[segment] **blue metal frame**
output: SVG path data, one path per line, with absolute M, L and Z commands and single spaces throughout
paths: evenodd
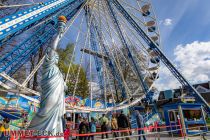
M 7 74 L 11 75 L 15 73 L 23 64 L 29 60 L 28 58 L 32 56 L 33 55 L 35 55 L 39 48 L 40 47 L 41 47 L 49 41 L 53 36 L 56 32 L 55 27 L 56 29 L 57 23 L 57 18 L 59 15 L 63 15 L 66 16 L 67 20 L 70 20 L 77 12 L 81 7 L 85 0 L 80 0 L 75 3 L 72 3 L 65 8 L 60 11 L 54 16 L 53 16 L 51 21 L 49 21 L 40 27 L 34 34 L 30 36 L 26 39 L 19 45 L 15 47 L 12 51 L 7 54 L 1 59 L 0 60 L 0 72 L 5 71 Z M 2 78 L 0 79 L 1 81 L 2 79 Z
M 97 43 L 97 42 L 94 32 L 94 26 L 93 19 L 91 22 L 91 12 L 89 8 L 90 7 L 85 7 L 85 13 L 86 11 L 85 15 L 86 13 L 87 26 L 90 26 L 90 39 L 91 47 L 94 52 L 98 52 Z M 100 87 L 102 91 L 102 93 L 104 92 L 103 88 L 104 89 L 103 83 L 104 85 L 104 77 L 101 71 L 103 69 L 102 67 L 102 63 L 97 56 L 94 56 L 95 64 L 98 76 Z M 89 24 L 91 25 L 88 25 Z
M 208 103 L 205 100 L 187 80 L 175 67 L 170 61 L 159 48 L 157 44 L 154 42 L 153 42 L 151 38 L 147 36 L 147 35 L 135 21 L 128 13 L 118 1 L 119 0 L 111 0 L 109 1 L 115 5 L 115 6 L 121 13 L 124 17 L 131 25 L 142 38 L 148 45 L 157 55 L 159 59 L 163 62 L 170 71 L 179 81 L 184 87 L 188 87 L 191 95 L 195 96 L 197 99 L 198 100 L 203 103 L 205 107 L 209 114 L 210 112 L 210 107 Z
M 139 82 L 145 94 L 147 93 L 149 88 L 148 89 L 148 85 L 144 82 L 141 72 L 140 67 L 136 61 L 134 54 L 133 55 L 129 47 L 127 42 L 126 41 L 126 40 L 123 35 L 122 31 L 119 25 L 119 21 L 117 19 L 116 14 L 112 6 L 112 3 L 109 1 L 107 1 L 107 5 L 108 7 L 109 13 L 111 16 L 116 29 L 117 29 L 117 32 L 120 38 L 123 45 L 126 49 L 128 52 L 128 56 L 130 59 L 134 67 L 140 81 L 141 82 Z
M 45 20 L 50 17 L 57 12 L 61 11 L 59 10 L 64 8 L 75 3 L 81 2 L 81 0 L 65 0 L 65 1 L 60 3 L 60 4 L 53 6 L 51 9 L 45 10 L 33 16 L 6 29 L 0 31 L 0 45 L 1 47 L 3 43 L 15 36 L 27 30 L 36 25 L 42 21 Z M 41 5 L 34 6 L 26 10 L 18 12 L 16 14 L 8 16 L 5 17 L 0 20 L 0 25 L 9 23 L 9 22 L 26 15 L 34 11 L 49 5 L 58 0 L 51 0 L 47 2 L 46 2 Z
M 117 81 L 118 82 L 118 86 L 119 86 L 122 92 L 122 96 L 123 98 L 127 98 L 127 96 L 125 88 L 122 83 L 122 80 L 118 72 L 114 62 L 112 60 L 112 56 L 110 55 L 108 50 L 107 50 L 103 40 L 101 29 L 97 26 L 96 22 L 93 23 L 95 23 L 94 25 L 95 31 L 98 37 L 100 46 L 102 46 L 104 53 L 105 51 L 106 56 L 108 56 L 109 60 L 108 58 L 108 63 L 111 70 L 111 72 L 113 76 Z M 94 18 L 93 19 L 94 21 Z

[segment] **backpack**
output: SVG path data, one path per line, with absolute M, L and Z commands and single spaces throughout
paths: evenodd
M 92 132 L 96 132 L 96 124 L 94 123 L 90 123 L 90 131 Z

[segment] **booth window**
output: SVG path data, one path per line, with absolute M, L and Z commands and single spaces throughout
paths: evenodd
M 202 110 L 191 110 L 185 109 L 187 110 L 183 110 L 183 114 L 186 121 L 198 121 L 203 119 L 202 116 Z
M 173 111 L 169 111 L 169 114 L 170 122 L 175 122 L 174 112 Z

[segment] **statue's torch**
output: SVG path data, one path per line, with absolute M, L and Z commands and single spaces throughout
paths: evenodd
M 65 16 L 59 16 L 58 19 L 58 32 L 61 36 L 63 34 L 66 26 L 67 20 Z
M 51 47 L 55 52 L 57 48 L 59 42 L 62 37 L 63 33 L 64 33 L 67 21 L 66 17 L 64 16 L 59 16 L 58 19 L 58 32 L 54 39 L 53 40 L 52 47 Z

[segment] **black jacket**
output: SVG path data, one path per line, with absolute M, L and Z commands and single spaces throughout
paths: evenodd
M 79 134 L 84 134 L 88 133 L 89 129 L 89 125 L 87 123 L 81 122 L 79 126 Z
M 128 118 L 123 114 L 119 114 L 121 115 L 117 118 L 118 123 L 118 127 L 121 128 L 128 128 L 129 126 Z

